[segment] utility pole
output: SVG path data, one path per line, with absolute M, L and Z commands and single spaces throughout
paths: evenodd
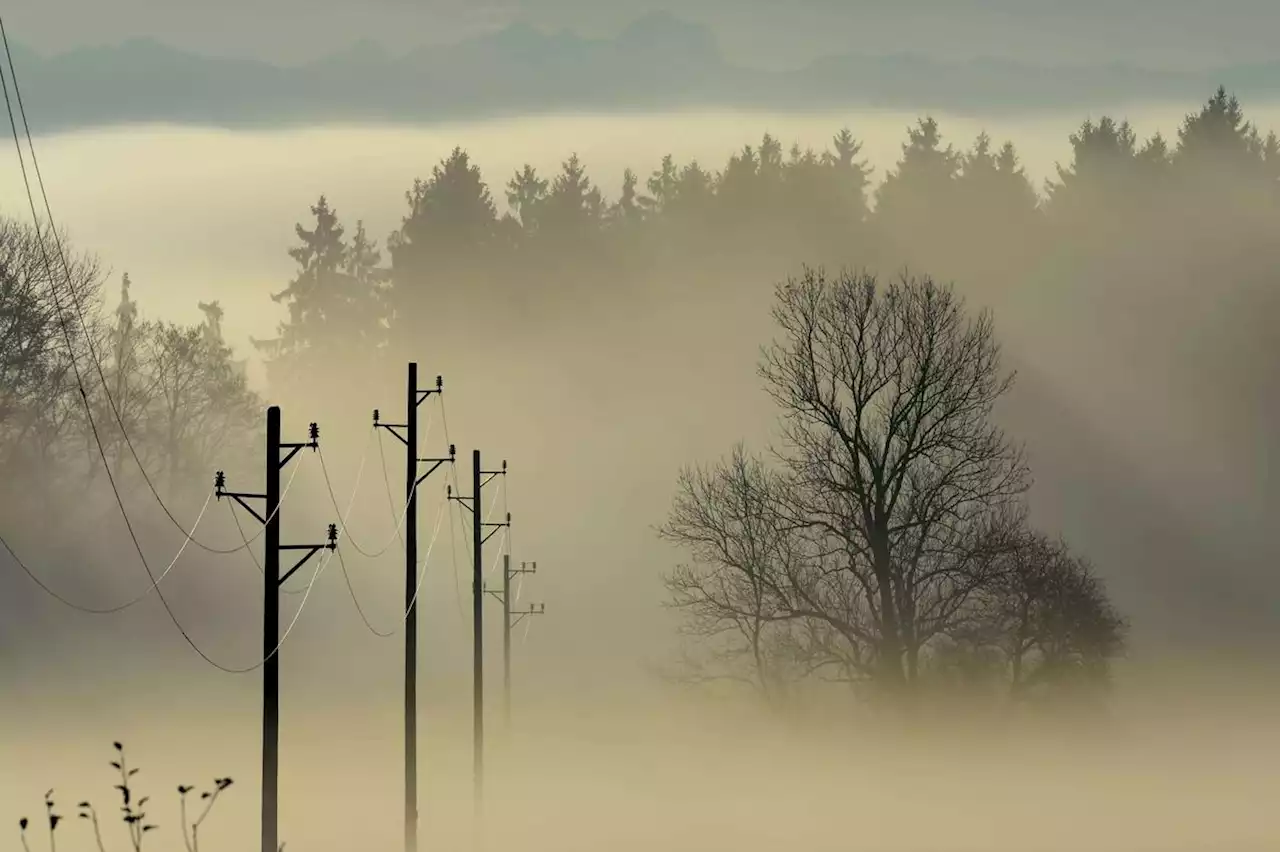
M 481 464 L 481 454 L 479 449 L 473 451 L 473 493 L 470 498 L 449 494 L 449 499 L 454 499 L 472 512 L 473 554 L 473 768 L 474 798 L 477 817 L 481 812 L 483 800 L 484 755 L 483 587 L 483 545 L 501 528 L 510 528 L 511 516 L 507 514 L 504 522 L 484 522 L 481 501 L 482 488 L 498 476 L 507 475 L 507 461 L 503 461 L 500 471 L 483 471 Z
M 442 393 L 443 379 L 437 375 L 435 388 L 423 390 L 418 388 L 417 362 L 409 362 L 408 369 L 406 408 L 406 422 L 402 424 L 381 424 L 379 409 L 373 412 L 374 428 L 384 428 L 406 446 L 405 589 L 404 724 L 404 852 L 416 852 L 418 823 L 417 766 L 417 592 L 417 507 L 416 492 L 419 485 L 443 464 L 454 460 L 455 450 L 451 445 L 449 458 L 424 459 L 418 458 L 418 407 L 432 395 Z M 424 473 L 419 476 L 419 465 L 422 461 L 435 463 Z
M 280 588 L 298 570 L 321 550 L 336 550 L 337 525 L 329 524 L 326 544 L 281 545 L 280 540 L 280 472 L 303 448 L 318 449 L 319 429 L 314 422 L 309 425 L 309 440 L 304 443 L 281 443 L 281 415 L 279 406 L 270 406 L 267 411 L 267 431 L 265 469 L 265 494 L 225 491 L 225 472 L 217 471 L 215 477 L 215 493 L 219 500 L 225 497 L 233 500 L 265 526 L 264 561 L 263 692 L 262 753 L 261 852 L 279 852 L 278 823 L 279 661 L 279 608 Z M 282 576 L 280 572 L 280 553 L 285 550 L 303 552 L 303 556 Z M 264 500 L 263 514 L 257 511 L 247 502 L 254 499 Z
M 526 610 L 512 610 L 511 582 L 514 577 L 527 574 L 536 574 L 537 562 L 521 563 L 519 568 L 513 570 L 510 566 L 510 554 L 503 554 L 503 582 L 501 594 L 486 590 L 491 595 L 500 599 L 503 606 L 503 648 L 504 722 L 506 727 L 510 729 L 511 711 L 511 631 L 524 617 L 545 614 L 545 604 L 533 604 Z

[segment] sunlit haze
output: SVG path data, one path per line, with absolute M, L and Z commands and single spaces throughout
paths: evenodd
M 258 848 L 263 704 L 263 524 L 227 494 L 263 490 L 265 406 L 280 405 L 285 443 L 319 439 L 282 469 L 281 542 L 320 548 L 283 586 L 280 621 L 279 838 L 289 852 L 403 848 L 406 447 L 389 428 L 406 420 L 408 362 L 429 394 L 419 408 L 417 652 L 418 850 L 739 850 L 1257 852 L 1279 848 L 1280 730 L 1275 723 L 1280 625 L 1275 318 L 1280 296 L 1280 122 L 1276 97 L 1242 103 L 1256 135 L 1229 125 L 1235 106 L 1208 90 L 1200 102 L 1116 100 L 1058 112 L 932 110 L 940 145 L 917 110 L 591 112 L 429 123 L 323 123 L 230 130 L 182 120 L 41 133 L 38 101 L 26 104 L 59 242 L 33 236 L 31 203 L 48 219 L 29 148 L 6 147 L 0 182 L 0 535 L 29 571 L 0 550 L 0 846 L 49 847 L 44 791 L 55 790 L 58 850 L 94 849 L 93 828 L 76 804 L 94 802 L 108 849 L 126 849 L 111 763 L 121 742 L 148 806 L 146 848 L 182 849 L 177 786 L 234 777 L 199 833 L 202 851 Z M 486 777 L 482 809 L 473 794 L 473 522 L 483 526 Z M 361 223 L 379 258 L 295 251 L 334 213 L 347 251 Z M 503 560 L 538 570 L 511 577 L 511 647 L 511 693 L 503 682 Z M 472 450 L 494 476 L 473 505 Z M 495 209 L 482 204 L 469 167 L 477 166 Z M 760 152 L 779 142 L 775 183 Z M 1210 128 L 1182 145 L 1184 121 Z M 282 573 L 305 552 L 283 550 Z

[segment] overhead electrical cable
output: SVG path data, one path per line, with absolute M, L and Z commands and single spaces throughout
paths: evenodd
M 183 542 L 164 571 L 154 578 L 146 590 L 127 602 L 116 606 L 103 608 L 91 607 L 75 603 L 52 589 L 23 561 L 5 539 L 0 535 L 0 543 L 14 561 L 38 587 L 54 598 L 72 609 L 91 614 L 114 614 L 127 609 L 146 599 L 174 568 L 192 540 L 188 535 Z M 214 495 L 210 491 L 193 525 L 193 531 L 198 528 Z
M 388 631 L 381 631 L 372 624 L 366 615 L 352 584 L 345 562 L 339 552 L 338 557 L 349 594 L 364 625 L 371 633 L 381 638 L 388 638 L 397 634 L 408 618 L 408 607 L 402 614 L 396 627 Z M 438 511 L 432 535 L 425 554 L 419 565 L 419 569 L 414 593 L 411 599 L 410 606 L 417 602 L 427 571 L 431 554 L 439 537 L 444 516 L 447 507 L 442 503 Z
M 68 260 L 58 232 L 37 156 L 2 16 L 0 16 L 0 34 L 19 112 L 40 194 L 45 208 L 49 231 L 71 295 L 71 302 L 85 335 L 85 343 L 101 384 L 104 395 L 119 427 L 124 441 L 152 495 L 170 522 L 198 547 L 211 553 L 224 554 L 235 552 L 241 548 L 225 549 L 206 544 L 196 539 L 174 515 L 161 496 L 134 446 L 116 402 L 113 398 L 82 307 Z M 54 278 L 51 263 L 40 232 L 40 220 L 22 152 L 18 126 L 5 84 L 5 100 L 22 171 L 24 183 L 47 272 L 51 282 Z M 61 307 L 57 303 L 57 287 L 53 284 L 55 303 L 67 340 L 69 355 L 74 366 L 80 393 L 88 410 L 88 403 L 82 376 Z M 91 426 L 97 432 L 90 414 Z
M 224 668 L 207 656 L 191 638 L 178 620 L 163 593 L 158 587 L 158 581 L 145 556 L 135 530 L 126 510 L 105 452 L 97 425 L 93 418 L 84 387 L 82 374 L 75 360 L 74 348 L 59 297 L 57 285 L 52 285 L 51 291 L 75 374 L 78 388 L 95 444 L 104 466 L 104 470 L 134 548 L 168 616 L 190 647 L 209 664 L 219 668 Z M 37 240 L 49 280 L 54 281 L 53 269 L 44 241 L 40 236 L 40 226 L 20 141 L 18 127 L 9 93 L 8 81 L 0 67 L 0 87 L 3 91 L 6 108 L 23 178 L 24 185 L 37 233 Z M 3 22 L 0 16 L 0 34 L 11 76 L 13 71 L 12 57 Z M 69 268 L 63 255 L 63 268 L 67 271 L 68 284 L 72 289 L 72 300 L 78 311 Z M 180 526 L 185 536 L 195 542 L 191 533 Z M 50 221 L 50 229 L 56 239 L 56 231 Z M 26 133 L 30 141 L 29 127 Z M 15 78 L 15 95 L 17 90 Z

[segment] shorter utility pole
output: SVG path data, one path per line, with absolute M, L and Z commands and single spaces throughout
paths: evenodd
M 261 852 L 279 852 L 278 829 L 279 661 L 279 608 L 280 588 L 297 571 L 320 551 L 337 549 L 337 524 L 329 524 L 326 543 L 287 545 L 280 543 L 281 471 L 302 449 L 318 450 L 319 428 L 314 422 L 309 425 L 309 440 L 304 443 L 282 443 L 281 438 L 281 414 L 279 406 L 269 406 L 267 414 L 265 493 L 232 492 L 225 490 L 225 473 L 220 470 L 215 473 L 215 492 L 218 499 L 226 497 L 236 502 L 265 527 L 263 571 L 264 583 L 262 760 Z M 281 576 L 280 555 L 282 551 L 302 551 L 302 557 Z M 260 514 L 247 501 L 256 499 L 265 502 Z
M 497 477 L 507 475 L 507 462 L 503 460 L 500 471 L 484 471 L 481 465 L 481 451 L 473 449 L 473 492 L 470 498 L 452 494 L 452 486 L 447 488 L 447 498 L 458 502 L 472 512 L 473 589 L 473 791 L 476 816 L 480 816 L 483 805 L 484 775 L 484 667 L 483 644 L 483 546 L 499 529 L 511 527 L 511 516 L 508 512 L 504 522 L 491 523 L 484 520 L 481 498 L 483 488 Z
M 511 569 L 510 554 L 504 554 L 502 589 L 500 593 L 486 589 L 487 593 L 501 601 L 503 608 L 503 650 L 504 722 L 506 727 L 510 729 L 511 711 L 511 631 L 523 618 L 538 615 L 545 614 L 545 603 L 533 604 L 526 610 L 512 610 L 511 584 L 514 577 L 529 574 L 536 574 L 537 562 L 521 563 L 519 568 Z

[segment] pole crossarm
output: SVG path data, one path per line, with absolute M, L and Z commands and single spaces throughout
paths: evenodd
M 484 588 L 484 593 L 501 602 L 505 602 L 508 592 L 509 580 L 520 575 L 527 575 L 536 574 L 537 568 L 537 562 L 528 563 L 522 562 L 519 568 L 507 568 L 505 574 L 507 582 L 504 582 L 504 589 L 501 591 L 489 588 L 487 583 Z M 507 526 L 507 524 L 497 525 L 498 526 Z M 517 614 L 514 612 L 509 612 L 509 614 Z
M 487 541 L 501 529 L 511 527 L 511 514 L 507 513 L 505 522 L 479 522 L 480 528 L 487 528 L 490 530 L 481 537 L 481 544 L 487 543 Z
M 491 482 L 497 477 L 506 475 L 508 466 L 506 460 L 503 460 L 501 469 L 494 471 L 480 471 L 481 476 L 487 477 L 480 482 L 480 487 L 483 487 Z
M 386 430 L 404 445 L 408 447 L 408 440 L 399 430 L 407 428 L 404 424 L 390 424 L 380 423 L 375 421 L 375 428 L 381 428 Z
M 442 376 L 436 376 L 436 384 L 435 388 L 422 390 L 422 389 L 417 390 L 415 394 L 415 406 L 419 406 L 429 398 L 433 394 L 442 394 L 443 388 L 443 381 Z
M 433 473 L 446 463 L 456 463 L 456 446 L 451 444 L 449 448 L 449 456 L 444 458 L 420 458 L 416 460 L 419 463 L 431 463 L 432 466 L 416 478 L 415 483 L 415 488 L 423 482 Z
M 280 449 L 289 451 L 283 458 L 279 460 L 279 466 L 281 470 L 303 449 L 311 449 L 314 451 L 318 450 L 319 429 L 317 424 L 313 422 L 309 426 L 309 441 L 302 443 L 282 443 L 278 445 Z
M 266 500 L 267 494 L 244 492 L 237 492 L 227 491 L 225 487 L 226 481 L 224 472 L 220 470 L 215 473 L 215 497 L 220 500 L 225 497 L 233 500 L 237 503 L 262 524 L 266 525 L 267 519 L 246 501 L 251 499 Z
M 380 420 L 380 409 L 373 409 L 373 424 L 375 428 L 385 429 L 405 446 L 409 447 L 409 439 L 406 433 L 410 425 L 401 423 L 385 423 Z M 414 408 L 418 407 L 433 394 L 443 394 L 443 381 L 442 376 L 436 376 L 436 388 L 426 389 L 414 389 L 412 393 L 414 400 Z
M 510 622 L 512 627 L 516 626 L 525 616 L 533 616 L 545 614 L 545 604 L 535 604 L 530 606 L 527 610 L 513 610 L 508 614 L 514 619 Z
M 280 551 L 305 551 L 304 555 L 277 581 L 281 586 L 313 557 L 322 550 L 335 550 L 337 543 L 337 529 L 336 524 L 330 524 L 328 530 L 328 541 L 323 544 L 280 545 Z

